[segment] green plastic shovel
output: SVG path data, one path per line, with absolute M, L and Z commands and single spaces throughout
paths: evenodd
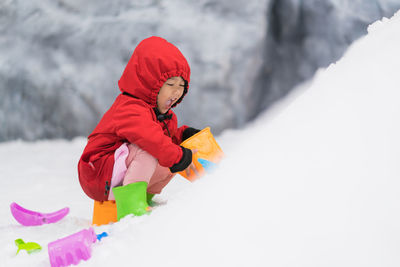
M 18 249 L 16 254 L 18 254 L 20 250 L 25 250 L 30 254 L 34 252 L 37 252 L 41 250 L 42 249 L 40 245 L 34 242 L 29 242 L 25 243 L 22 239 L 16 239 L 15 242 L 16 246 L 17 244 Z

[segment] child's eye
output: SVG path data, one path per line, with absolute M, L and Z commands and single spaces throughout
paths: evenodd
M 167 83 L 168 86 L 173 86 L 174 84 Z

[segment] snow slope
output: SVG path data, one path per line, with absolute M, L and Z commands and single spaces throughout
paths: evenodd
M 400 104 L 400 77 L 397 72 L 400 68 L 400 12 L 392 18 L 374 23 L 369 29 L 369 34 L 352 45 L 342 59 L 325 70 L 320 70 L 307 87 L 300 88 L 280 105 L 240 131 L 227 131 L 217 139 L 228 156 L 215 172 L 194 183 L 187 182 L 178 176 L 156 200 L 169 203 L 159 207 L 149 216 L 124 218 L 120 223 L 95 228 L 95 232 L 107 231 L 110 236 L 94 246 L 92 258 L 80 266 L 353 266 L 400 266 L 400 260 L 400 179 Z M 43 141 L 34 143 L 14 142 L 0 144 L 0 174 L 2 181 L 0 200 L 0 266 L 49 266 L 46 243 L 90 226 L 92 203 L 81 191 L 77 180 L 76 163 L 85 144 L 83 137 L 70 141 Z M 36 227 L 19 227 L 10 214 L 8 206 L 13 200 L 27 208 L 47 212 L 69 206 L 72 213 L 59 223 Z M 22 253 L 15 257 L 16 248 L 13 242 L 18 238 L 37 242 L 44 247 L 42 252 L 31 255 Z

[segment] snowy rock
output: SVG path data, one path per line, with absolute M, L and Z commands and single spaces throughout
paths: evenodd
M 365 33 L 368 24 L 384 16 L 389 16 L 400 7 L 399 1 L 390 0 L 372 1 L 318 1 L 270 0 L 248 1 L 243 0 L 225 1 L 202 0 L 196 1 L 171 0 L 165 1 L 148 0 L 144 1 L 46 0 L 16 1 L 4 0 L 0 2 L 0 135 L 0 141 L 20 138 L 30 140 L 41 138 L 71 138 L 78 135 L 88 135 L 119 92 L 117 82 L 133 50 L 142 39 L 152 35 L 162 36 L 179 47 L 192 66 L 192 80 L 190 93 L 176 110 L 181 123 L 200 128 L 210 125 L 216 134 L 225 128 L 242 126 L 270 104 L 287 93 L 295 84 L 311 77 L 317 68 L 325 66 L 338 58 L 352 41 Z
M 252 84 L 248 82 L 254 80 L 262 64 L 261 54 L 265 38 L 265 12 L 268 0 L 250 2 L 242 0 L 225 2 L 211 1 L 184 1 L 180 0 L 160 1 L 138 1 L 122 0 L 110 2 L 93 0 L 55 1 L 32 0 L 28 1 L 1 1 L 0 6 L 0 52 L 0 101 L 0 141 L 18 138 L 33 140 L 39 138 L 70 137 L 89 134 L 119 92 L 117 82 L 136 45 L 143 39 L 152 35 L 158 35 L 177 45 L 188 59 L 192 69 L 191 91 L 178 113 L 181 122 L 200 127 L 211 125 L 216 131 L 236 125 L 243 117 L 235 114 L 246 113 L 246 99 L 252 91 Z

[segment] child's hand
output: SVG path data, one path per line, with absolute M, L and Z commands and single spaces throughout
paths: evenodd
M 185 169 L 185 174 L 186 172 L 187 177 L 189 177 L 191 172 L 194 172 L 196 177 L 197 176 L 199 175 L 199 174 L 193 162 L 187 167 L 189 168 Z
M 191 172 L 194 172 L 196 176 L 199 176 L 199 174 L 193 162 L 192 160 L 192 162 L 185 170 L 186 175 L 189 177 Z M 198 149 L 193 149 L 191 150 L 192 152 L 192 158 L 194 154 L 198 152 Z

